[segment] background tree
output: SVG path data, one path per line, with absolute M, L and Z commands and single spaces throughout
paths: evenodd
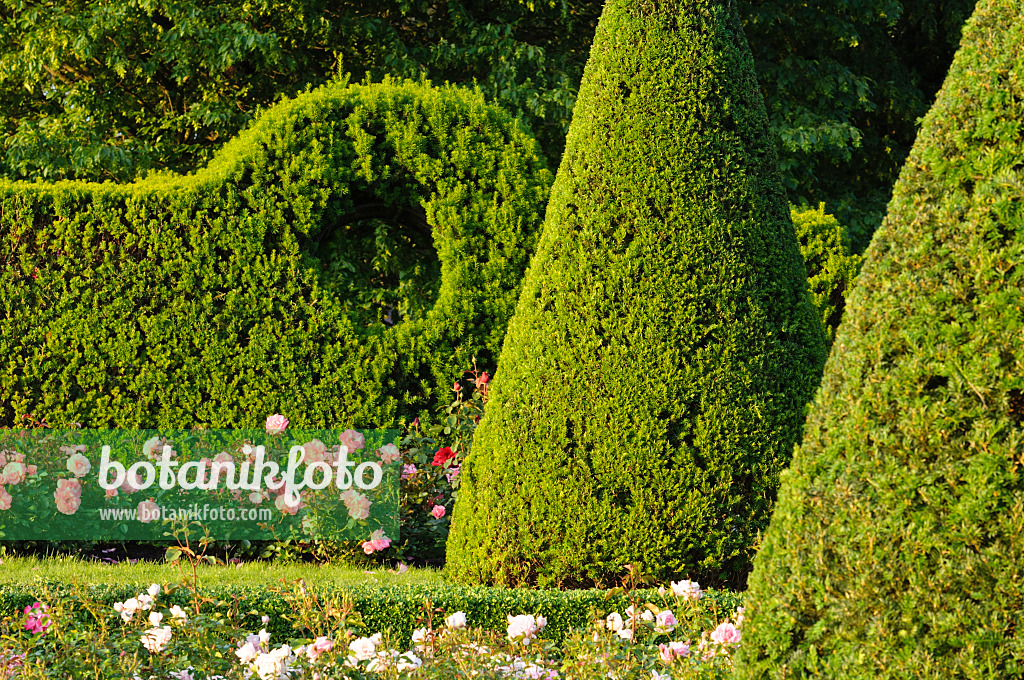
M 484 92 L 527 122 L 555 166 L 559 160 L 582 72 L 602 4 L 601 0 L 524 1 L 520 0 L 254 0 L 136 0 L 112 4 L 93 0 L 1 0 L 0 7 L 0 173 L 13 178 L 131 179 L 157 167 L 188 171 L 208 160 L 215 149 L 249 122 L 257 109 L 327 80 L 340 71 L 379 79 L 387 74 L 480 85 Z M 790 202 L 815 206 L 820 202 L 849 229 L 854 250 L 860 253 L 880 219 L 899 168 L 959 41 L 959 28 L 973 7 L 971 0 L 824 0 L 810 4 L 799 0 L 743 1 L 738 5 L 778 146 L 783 179 Z

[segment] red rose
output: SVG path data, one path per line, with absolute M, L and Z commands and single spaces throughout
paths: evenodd
M 432 462 L 432 465 L 437 466 L 444 465 L 447 461 L 456 457 L 456 453 L 449 447 L 443 447 L 436 453 Z

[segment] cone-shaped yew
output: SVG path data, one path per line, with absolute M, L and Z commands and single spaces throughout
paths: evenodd
M 867 252 L 791 469 L 785 473 L 778 505 L 750 580 L 738 678 L 833 678 L 847 680 L 926 678 L 1024 678 L 1024 239 L 1024 14 L 1018 0 L 982 0 L 966 27 L 961 48 L 901 174 L 886 219 Z
M 486 412 L 464 468 L 448 546 L 448 570 L 458 580 L 481 583 L 586 585 L 616 580 L 627 562 L 652 575 L 697 577 L 704 583 L 745 581 L 756 533 L 767 526 L 781 468 L 788 464 L 802 427 L 804 408 L 820 379 L 826 340 L 806 288 L 806 274 L 780 181 L 775 154 L 748 47 L 731 2 L 609 0 L 600 21 L 539 243 L 503 347 Z

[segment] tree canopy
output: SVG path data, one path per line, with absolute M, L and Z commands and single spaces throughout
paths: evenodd
M 392 75 L 480 85 L 485 94 L 524 119 L 554 164 L 558 161 L 603 0 L 349 0 L 331 3 L 320 0 L 133 0 L 114 4 L 93 0 L 0 0 L 0 175 L 28 179 L 130 180 L 155 169 L 190 170 L 201 166 L 223 142 L 250 122 L 258 109 L 348 71 L 355 81 Z M 793 0 L 740 1 L 737 8 L 753 54 L 790 202 L 816 206 L 821 200 L 849 229 L 856 252 L 862 250 L 881 216 L 897 171 L 914 138 L 917 118 L 925 113 L 958 44 L 960 27 L 974 5 L 968 0 L 934 3 L 923 0 L 826 0 L 810 3 Z

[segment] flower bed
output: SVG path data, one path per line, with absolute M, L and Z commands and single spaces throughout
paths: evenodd
M 120 588 L 41 587 L 42 598 L 17 609 L 15 588 L 0 591 L 3 608 L 0 678 L 84 677 L 195 680 L 247 678 L 271 679 L 511 677 L 550 678 L 713 678 L 726 674 L 741 636 L 742 608 L 734 608 L 735 594 L 702 592 L 698 585 L 683 581 L 661 589 L 563 592 L 494 589 L 424 588 L 396 597 L 387 590 L 378 590 L 374 599 L 354 590 L 316 589 L 301 582 L 261 597 L 242 591 L 220 593 L 154 584 L 144 590 Z M 461 601 L 470 606 L 458 609 L 452 604 Z

